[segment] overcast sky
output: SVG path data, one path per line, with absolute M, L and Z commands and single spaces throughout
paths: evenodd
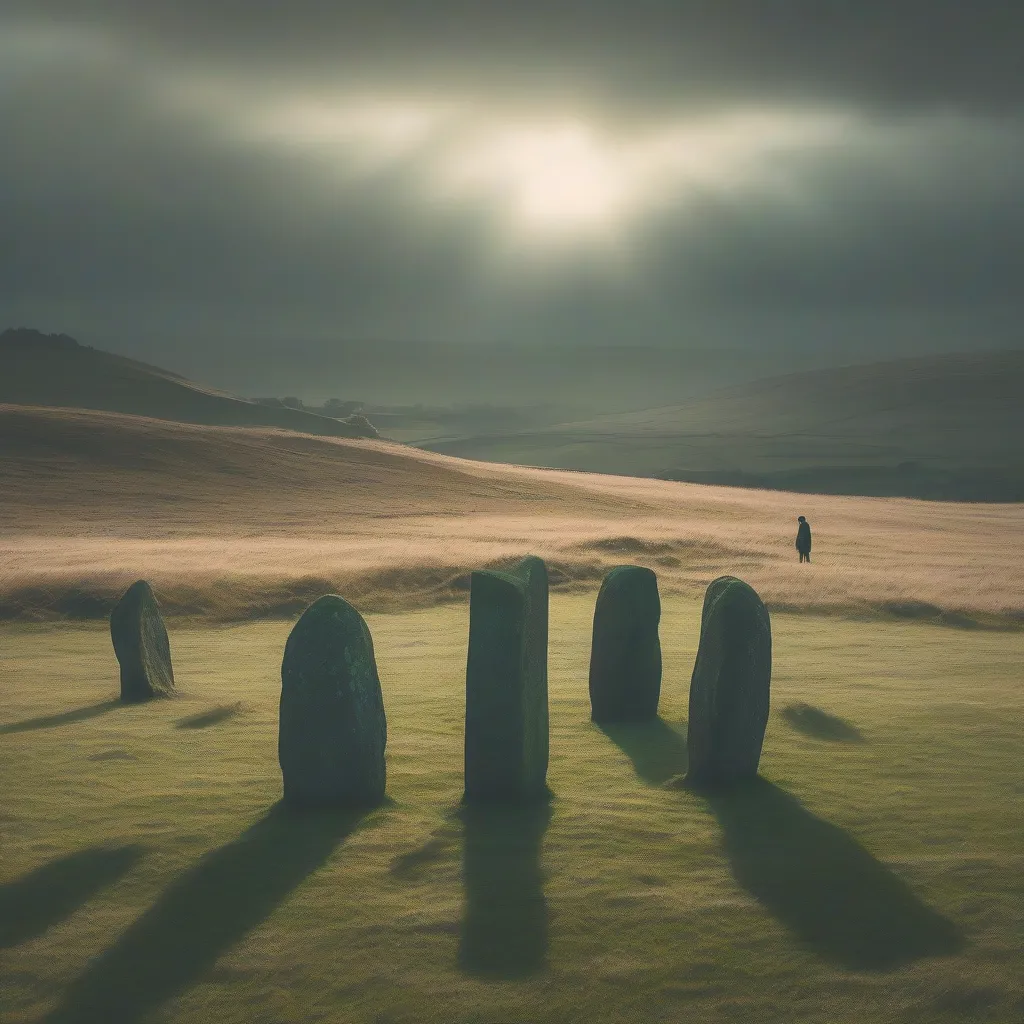
M 0 0 L 0 326 L 31 325 L 155 359 L 185 370 L 212 346 L 227 361 L 256 343 L 385 338 L 464 341 L 816 348 L 869 353 L 1024 346 L 1024 5 L 1013 2 L 729 2 L 725 0 L 373 3 L 320 2 Z

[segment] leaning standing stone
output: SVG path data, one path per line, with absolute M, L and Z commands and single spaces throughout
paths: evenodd
M 544 561 L 530 556 L 511 572 L 477 571 L 471 577 L 469 649 L 467 663 L 465 741 L 465 800 L 522 801 L 544 798 L 549 753 L 547 679 L 548 579 Z
M 120 669 L 121 701 L 127 703 L 143 702 L 156 697 L 171 696 L 175 691 L 168 636 L 159 607 L 150 584 L 144 580 L 139 580 L 128 589 L 111 612 L 110 621 L 111 638 Z
M 295 806 L 370 806 L 381 802 L 385 792 L 386 717 L 370 632 L 361 615 L 341 597 L 329 595 L 320 598 L 303 613 L 288 637 L 283 658 L 278 747 L 286 802 Z
M 661 684 L 662 662 L 659 634 L 660 604 L 656 574 L 650 569 L 637 566 L 617 566 L 608 573 L 602 584 L 595 607 L 589 681 L 593 722 L 614 722 L 648 720 L 657 715 Z
M 689 702 L 687 783 L 696 787 L 724 786 L 756 776 L 768 717 L 771 669 L 771 629 L 768 611 L 753 587 L 734 577 L 726 576 L 712 581 L 707 590 L 703 607 L 699 647 L 692 677 Z

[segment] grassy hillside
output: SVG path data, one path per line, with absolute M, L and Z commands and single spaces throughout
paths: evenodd
M 406 608 L 464 597 L 467 570 L 535 552 L 549 561 L 557 590 L 591 587 L 615 563 L 634 562 L 655 568 L 663 593 L 697 596 L 712 578 L 729 571 L 747 578 L 773 607 L 859 615 L 912 616 L 958 625 L 1017 625 L 1024 620 L 1024 506 L 927 503 L 909 500 L 802 495 L 469 462 L 382 441 L 323 438 L 276 430 L 198 426 L 99 412 L 0 407 L 0 618 L 52 615 L 103 616 L 121 590 L 139 576 L 150 578 L 173 611 L 226 619 L 292 612 L 326 589 L 340 588 L 374 608 Z M 812 567 L 798 565 L 793 544 L 798 513 L 811 519 L 815 540 Z
M 379 524 L 391 517 L 461 513 L 498 513 L 511 507 L 555 509 L 579 493 L 555 477 L 534 479 L 528 494 L 518 494 L 514 481 L 522 475 L 503 467 L 489 467 L 372 439 L 339 439 L 276 429 L 205 426 L 105 412 L 0 405 L 0 482 L 6 499 L 0 509 L 0 524 L 5 531 L 32 533 L 64 530 L 73 516 L 76 533 L 111 532 L 142 536 L 216 533 L 237 535 L 240 524 L 277 534 L 319 526 L 326 520 L 373 518 Z M 594 500 L 595 507 L 625 508 L 624 502 Z
M 739 385 L 684 403 L 525 431 L 418 439 L 417 443 L 432 450 L 467 457 L 551 467 L 825 493 L 889 495 L 960 500 L 1024 501 L 1024 451 L 1018 441 L 1024 432 L 1024 351 L 990 354 L 932 357 L 788 375 Z
M 175 374 L 113 354 L 82 346 L 67 336 L 49 336 L 22 329 L 0 333 L 0 403 L 100 410 L 134 414 L 189 423 L 272 427 L 339 437 L 367 436 L 367 430 L 323 416 L 287 408 L 267 408 L 226 393 L 202 387 Z
M 284 814 L 275 748 L 280 660 L 289 622 L 255 623 L 224 629 L 170 627 L 181 697 L 147 707 L 116 704 L 116 667 L 105 628 L 0 625 L 0 771 L 5 782 L 0 835 L 0 1018 L 12 1024 L 350 1022 L 354 1024 L 677 1021 L 813 1024 L 1011 1022 L 1024 1015 L 1021 949 L 1024 926 L 1023 765 L 1019 753 L 1021 634 L 957 633 L 922 625 L 836 622 L 776 613 L 773 698 L 759 786 L 731 797 L 701 798 L 674 784 L 686 767 L 686 690 L 696 643 L 700 603 L 678 597 L 665 602 L 661 633 L 665 657 L 662 719 L 649 727 L 600 730 L 589 722 L 586 683 L 593 592 L 553 599 L 550 653 L 551 804 L 534 810 L 470 814 L 459 811 L 467 607 L 370 617 L 388 717 L 388 805 L 365 816 Z

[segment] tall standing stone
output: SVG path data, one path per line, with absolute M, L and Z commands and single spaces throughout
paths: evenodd
M 648 568 L 627 565 L 614 567 L 604 578 L 595 607 L 589 679 L 592 719 L 596 722 L 640 721 L 656 717 L 660 695 L 662 664 L 659 634 L 660 604 L 656 574 Z
M 754 589 L 736 577 L 726 576 L 714 580 L 707 589 L 703 606 L 699 647 L 691 681 L 687 745 L 689 765 L 686 783 L 699 788 L 723 787 L 756 776 L 769 712 L 771 665 L 771 629 L 768 611 Z
M 385 751 L 387 732 L 384 705 L 370 632 L 361 615 L 341 597 L 326 594 L 308 607 L 289 634 L 283 658 L 278 751 L 283 776 L 285 802 L 297 806 L 371 806 L 381 802 L 385 793 Z
M 156 697 L 172 696 L 174 692 L 174 681 L 168 636 L 157 601 L 150 585 L 146 580 L 137 580 L 124 594 L 115 606 L 110 615 L 111 638 L 120 669 L 121 701 L 127 703 L 143 702 Z
M 548 577 L 543 560 L 530 556 L 510 572 L 478 571 L 471 575 L 469 644 L 466 683 L 465 761 L 465 797 L 467 801 L 526 801 L 545 797 L 549 753 L 547 675 Z
M 524 728 L 524 756 L 526 767 L 526 791 L 546 793 L 546 774 L 549 762 L 548 644 L 549 606 L 549 579 L 546 565 L 540 557 L 526 556 L 513 571 L 525 581 L 527 599 L 526 662 L 528 679 L 533 680 L 525 687 Z

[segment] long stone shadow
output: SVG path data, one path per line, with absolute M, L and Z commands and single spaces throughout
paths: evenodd
M 139 1020 L 203 976 L 220 956 L 260 923 L 359 826 L 367 811 L 290 812 L 280 802 L 234 841 L 204 856 L 196 865 L 177 878 L 142 916 L 69 987 L 60 1006 L 45 1019 L 53 1024 L 93 1024 L 99 1020 L 130 1024 Z
M 146 851 L 141 845 L 125 845 L 118 847 L 90 847 L 46 863 L 18 880 L 0 885 L 0 949 L 9 948 L 44 934 L 49 928 L 68 917 L 104 887 L 112 884 L 129 871 Z
M 926 957 L 953 954 L 964 946 L 964 937 L 955 924 L 921 901 L 906 884 L 845 831 L 813 815 L 792 795 L 760 778 L 728 794 L 711 794 L 705 798 L 722 827 L 724 849 L 736 880 L 799 939 L 838 964 L 851 969 L 887 971 Z
M 0 735 L 8 735 L 23 732 L 55 727 L 87 720 L 107 713 L 122 705 L 118 698 L 112 698 L 101 702 L 65 712 L 30 719 L 17 722 L 0 725 Z
M 782 714 L 788 724 L 801 733 L 812 738 L 835 742 L 864 743 L 864 736 L 855 726 L 841 718 L 806 703 L 789 704 L 783 709 Z
M 661 718 L 657 717 L 648 721 L 617 723 L 604 723 L 597 725 L 631 760 L 638 775 L 645 781 L 652 784 L 661 784 L 672 778 L 685 775 L 688 763 L 686 737 Z
M 963 947 L 965 939 L 955 924 L 921 901 L 907 884 L 842 829 L 813 815 L 794 796 L 761 778 L 729 792 L 703 794 L 722 829 L 724 850 L 736 881 L 802 942 L 831 960 L 851 969 L 889 970 L 926 957 L 953 954 Z M 684 776 L 687 766 L 686 738 L 660 718 L 648 722 L 605 724 L 599 727 L 629 756 L 640 778 L 657 785 Z
M 459 968 L 469 975 L 494 979 L 517 979 L 537 973 L 545 969 L 548 946 L 548 910 L 543 888 L 543 874 L 540 861 L 543 838 L 552 814 L 549 800 L 528 805 L 465 805 L 457 812 L 463 823 L 463 875 L 465 903 L 458 953 Z

